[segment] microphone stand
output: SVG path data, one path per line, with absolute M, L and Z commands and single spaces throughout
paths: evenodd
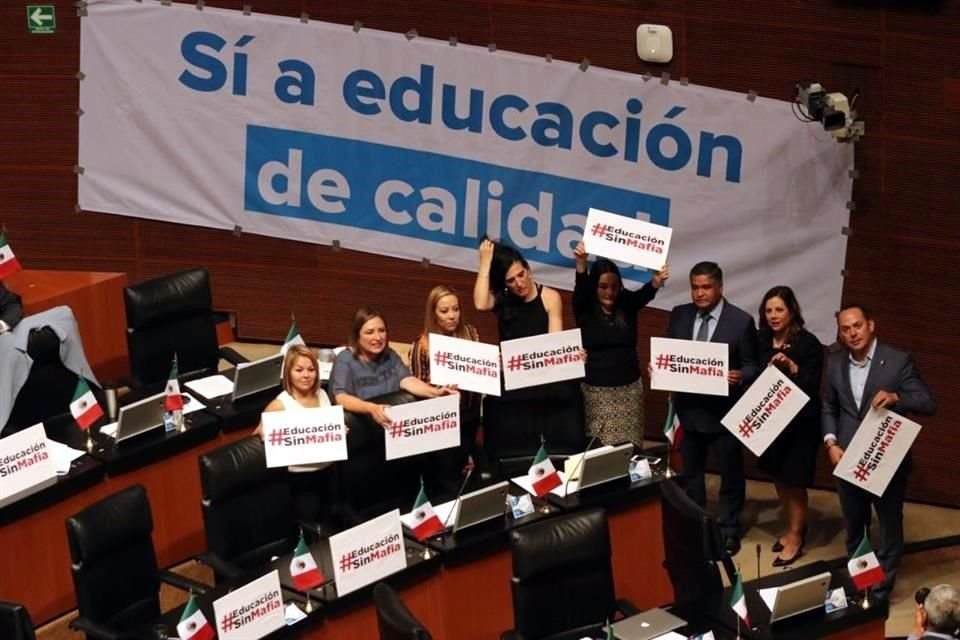
M 473 472 L 473 468 L 469 468 L 463 480 L 454 500 L 451 508 L 443 522 L 441 532 L 434 536 L 439 539 L 445 534 L 449 521 L 453 514 L 454 510 L 458 508 L 462 496 Z M 434 554 L 430 551 L 429 547 L 425 544 L 421 557 L 426 560 L 431 558 Z
M 590 451 L 593 445 L 599 437 L 605 426 L 606 425 L 601 425 L 588 442 L 584 451 L 577 463 L 567 477 L 563 486 L 563 497 L 566 499 L 569 484 L 575 475 L 582 470 L 585 463 L 585 458 L 588 451 Z M 545 505 L 547 510 L 543 513 L 549 513 L 549 506 Z M 578 492 L 580 482 L 578 479 Z

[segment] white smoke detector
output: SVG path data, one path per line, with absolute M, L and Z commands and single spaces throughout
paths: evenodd
M 667 25 L 643 24 L 637 28 L 637 53 L 640 59 L 647 62 L 664 63 L 671 62 L 673 55 L 673 44 L 672 31 Z

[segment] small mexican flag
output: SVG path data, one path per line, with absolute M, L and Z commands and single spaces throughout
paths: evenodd
M 683 434 L 683 430 L 675 411 L 675 407 L 671 398 L 668 402 L 668 410 L 663 430 L 665 436 L 674 450 L 679 447 Z
M 750 623 L 748 613 L 741 575 L 738 570 L 736 574 L 736 582 L 731 597 L 730 606 L 744 623 L 749 627 Z
M 5 278 L 21 270 L 21 266 L 12 249 L 7 242 L 5 232 L 0 231 L 0 278 Z
M 562 482 L 549 457 L 546 451 L 542 443 L 531 466 L 528 471 L 528 476 L 535 494 L 538 497 L 542 497 L 548 493 L 553 489 L 561 485 Z
M 98 419 L 104 415 L 102 410 L 89 387 L 86 380 L 81 376 L 78 380 L 73 399 L 70 404 L 70 412 L 82 430 L 87 430 Z
M 413 522 L 412 530 L 416 538 L 421 542 L 443 530 L 443 524 L 434 511 L 432 505 L 426 495 L 422 478 L 421 477 L 420 489 L 417 496 L 412 510 Z
M 215 632 L 205 617 L 197 604 L 196 598 L 191 594 L 189 600 L 177 625 L 177 633 L 181 640 L 210 640 L 215 637 Z
M 294 318 L 280 351 L 284 355 L 292 346 L 299 345 L 305 345 L 305 342 L 301 336 L 295 319 Z
M 290 574 L 296 588 L 301 590 L 312 589 L 323 584 L 324 578 L 304 540 L 302 533 L 301 534 L 290 564 Z
M 850 576 L 857 590 L 863 590 L 882 583 L 886 580 L 886 576 L 873 550 L 865 533 L 858 547 L 847 565 Z
M 182 411 L 184 406 L 183 398 L 180 391 L 178 379 L 178 364 L 176 356 L 174 356 L 165 392 L 165 410 L 171 412 L 178 411 Z

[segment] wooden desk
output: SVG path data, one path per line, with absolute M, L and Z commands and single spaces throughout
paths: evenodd
M 129 373 L 123 290 L 127 283 L 127 275 L 123 273 L 112 273 L 42 270 L 23 270 L 4 280 L 7 288 L 21 296 L 25 314 L 30 315 L 61 305 L 70 306 L 77 321 L 85 353 L 92 368 L 100 380 L 115 380 Z

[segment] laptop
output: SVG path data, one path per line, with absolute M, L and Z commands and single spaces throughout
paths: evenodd
M 759 590 L 759 594 L 771 612 L 770 622 L 773 623 L 823 606 L 828 592 L 831 579 L 831 572 L 825 572 L 779 587 Z
M 629 617 L 611 625 L 614 633 L 614 637 L 620 640 L 650 640 L 686 625 L 686 621 L 662 609 L 654 608 Z
M 509 483 L 505 481 L 462 495 L 452 531 L 456 532 L 504 515 L 506 507 L 507 493 Z
M 160 393 L 139 401 L 120 407 L 119 412 L 115 442 L 119 443 L 164 425 L 163 418 L 165 410 L 165 393 Z
M 584 459 L 578 485 L 579 490 L 628 476 L 630 459 L 634 453 L 634 448 L 632 444 L 628 443 L 614 447 L 601 449 L 599 453 L 593 454 L 589 451 Z
M 284 355 L 279 353 L 252 362 L 237 364 L 234 375 L 234 385 L 231 398 L 234 402 L 239 399 L 280 385 Z

